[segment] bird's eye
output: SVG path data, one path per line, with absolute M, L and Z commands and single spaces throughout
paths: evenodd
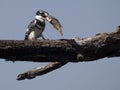
M 40 14 L 44 17 L 47 17 L 47 13 L 42 13 Z

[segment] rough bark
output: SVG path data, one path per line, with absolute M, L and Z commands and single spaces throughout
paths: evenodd
M 97 60 L 106 57 L 119 57 L 120 55 L 120 27 L 119 25 L 117 29 L 115 32 L 107 33 L 99 33 L 92 37 L 80 39 L 81 38 L 69 39 L 51 40 L 40 40 L 32 41 L 14 40 L 0 40 L 0 58 L 2 58 L 11 61 L 24 61 L 43 62 L 53 62 L 43 67 L 45 68 L 39 68 L 20 74 L 17 79 L 19 80 L 27 78 L 30 79 L 36 77 L 34 76 L 42 75 L 46 73 L 56 69 L 64 65 L 68 62 L 75 62 L 90 61 Z M 59 65 L 58 66 L 58 67 L 55 66 Z M 53 69 L 50 69 L 51 68 Z
M 90 61 L 95 60 L 106 57 L 113 57 L 120 56 L 120 33 L 118 32 L 114 32 L 110 33 L 104 33 L 98 34 L 92 37 L 81 39 L 77 38 L 73 39 L 69 39 L 53 40 L 47 40 L 39 41 L 41 40 L 33 41 L 13 40 L 0 40 L 0 58 L 1 58 L 12 61 L 25 61 L 42 62 L 57 62 L 55 61 L 62 62 L 73 62 L 86 61 Z

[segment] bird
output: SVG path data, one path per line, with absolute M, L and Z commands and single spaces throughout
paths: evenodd
M 42 33 L 44 30 L 46 25 L 45 22 L 45 18 L 48 17 L 49 14 L 45 11 L 44 10 L 40 10 L 36 12 L 36 14 L 35 19 L 30 22 L 27 28 L 27 31 L 26 31 L 24 40 L 35 40 L 40 37 L 44 40 L 45 39 Z
M 51 25 L 52 23 L 52 25 L 56 30 L 60 32 L 61 36 L 63 36 L 62 27 L 62 26 L 59 20 L 53 16 L 51 15 L 47 12 L 43 10 L 40 10 L 36 12 L 36 15 L 34 20 L 30 22 L 30 23 L 27 28 L 27 31 L 26 31 L 24 40 L 35 40 L 40 37 L 44 40 L 45 40 L 45 39 L 42 33 L 43 33 L 44 29 L 45 29 L 46 23 L 45 21 L 48 21 Z

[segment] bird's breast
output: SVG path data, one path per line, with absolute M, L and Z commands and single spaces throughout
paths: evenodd
M 41 35 L 43 31 L 43 30 L 38 29 L 34 29 L 34 31 L 32 31 L 29 35 L 29 39 L 32 40 L 30 39 L 35 39 L 41 36 Z

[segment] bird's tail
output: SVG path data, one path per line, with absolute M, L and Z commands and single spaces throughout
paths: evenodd
M 24 40 L 28 40 L 28 36 L 26 34 Z

